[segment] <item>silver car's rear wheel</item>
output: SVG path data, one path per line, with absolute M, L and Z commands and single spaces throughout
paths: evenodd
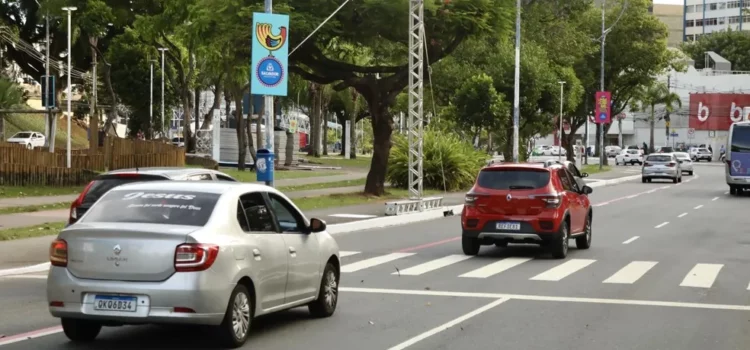
M 254 308 L 250 293 L 246 287 L 241 284 L 237 284 L 230 297 L 226 313 L 223 322 L 218 328 L 219 337 L 223 346 L 230 348 L 236 348 L 242 346 L 247 340 L 251 326 L 254 313 Z

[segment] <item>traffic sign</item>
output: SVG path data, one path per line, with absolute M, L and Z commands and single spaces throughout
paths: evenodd
M 55 98 L 55 76 L 48 76 L 44 75 L 41 79 L 41 92 L 42 106 L 48 108 L 54 108 L 56 103 Z M 48 84 L 50 88 L 47 88 Z
M 688 131 L 688 135 L 694 135 L 695 131 L 695 129 L 693 128 L 689 128 Z
M 674 138 L 679 136 L 678 133 L 674 132 L 669 135 Z

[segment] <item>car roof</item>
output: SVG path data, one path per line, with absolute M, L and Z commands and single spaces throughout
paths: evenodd
M 500 163 L 492 164 L 488 166 L 483 169 L 493 169 L 504 168 L 525 169 L 542 169 L 546 167 L 544 162 L 536 162 L 532 163 L 530 162 L 528 163 Z
M 257 192 L 262 191 L 280 194 L 278 190 L 272 187 L 261 184 L 236 182 L 202 181 L 171 181 L 165 180 L 163 181 L 135 182 L 121 185 L 114 188 L 110 191 L 182 191 L 197 192 L 212 193 L 220 195 L 230 192 Z
M 174 177 L 199 173 L 215 173 L 227 176 L 230 176 L 216 170 L 200 168 L 167 167 L 147 167 L 143 168 L 131 168 L 114 170 L 100 175 L 108 175 L 128 173 L 136 173 L 148 175 L 159 175 L 171 178 Z

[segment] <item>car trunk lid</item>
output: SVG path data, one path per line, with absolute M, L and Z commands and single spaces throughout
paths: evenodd
M 481 171 L 477 180 L 477 184 L 469 195 L 476 197 L 475 207 L 482 213 L 493 214 L 527 216 L 537 215 L 546 208 L 547 204 L 546 200 L 553 194 L 547 191 L 550 180 L 550 174 L 548 170 L 543 168 L 488 168 Z
M 68 243 L 68 269 L 74 276 L 84 279 L 132 281 L 163 281 L 174 273 L 174 259 L 176 246 L 186 242 L 187 236 L 201 227 L 191 226 L 143 224 L 101 223 L 77 224 L 66 229 L 60 237 Z

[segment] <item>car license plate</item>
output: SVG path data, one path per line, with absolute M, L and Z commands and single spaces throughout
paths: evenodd
M 520 230 L 520 223 L 516 222 L 501 222 L 496 224 L 496 228 L 499 230 L 509 230 L 516 231 Z
M 137 304 L 137 297 L 124 296 L 96 295 L 94 299 L 94 309 L 100 311 L 113 311 L 136 312 Z

